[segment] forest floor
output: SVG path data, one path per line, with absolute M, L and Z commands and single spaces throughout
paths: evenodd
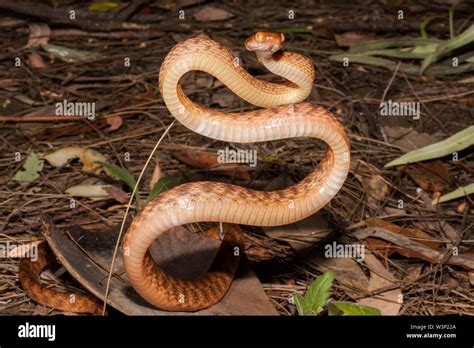
M 332 55 L 344 54 L 352 43 L 380 39 L 420 37 L 420 24 L 428 17 L 439 16 L 427 28 L 428 37 L 446 40 L 450 37 L 448 15 L 451 4 L 435 1 L 418 1 L 408 4 L 403 1 L 367 1 L 364 6 L 345 1 L 323 1 L 296 6 L 288 2 L 249 2 L 242 6 L 235 2 L 164 1 L 146 2 L 129 14 L 116 16 L 110 12 L 87 11 L 87 4 L 76 5 L 62 1 L 58 8 L 77 8 L 78 21 L 69 24 L 66 19 L 37 10 L 33 15 L 10 8 L 0 14 L 0 116 L 14 116 L 13 120 L 0 120 L 0 243 L 31 243 L 42 238 L 42 215 L 51 216 L 58 227 L 78 225 L 91 232 L 105 231 L 122 222 L 127 204 L 116 195 L 100 198 L 74 198 L 78 208 L 71 209 L 72 196 L 65 191 L 73 185 L 107 183 L 117 187 L 129 198 L 131 190 L 124 183 L 105 174 L 85 172 L 79 160 L 57 169 L 47 161 L 36 179 L 25 184 L 13 179 L 32 152 L 41 157 L 69 145 L 94 150 L 138 177 L 153 147 L 173 119 L 162 101 L 157 81 L 160 64 L 171 48 L 188 37 L 206 35 L 228 47 L 250 73 L 263 79 L 276 80 L 243 45 L 244 40 L 258 30 L 281 30 L 286 34 L 285 49 L 312 57 L 316 73 L 313 91 L 308 100 L 332 111 L 348 131 L 351 142 L 351 170 L 346 182 L 335 198 L 316 215 L 303 222 L 284 228 L 262 228 L 242 226 L 245 236 L 245 252 L 270 301 L 281 315 L 295 315 L 296 307 L 289 299 L 293 293 L 303 294 L 321 272 L 334 271 L 336 276 L 331 299 L 364 303 L 381 309 L 384 314 L 417 315 L 474 314 L 474 269 L 452 259 L 453 246 L 472 265 L 474 257 L 474 217 L 472 213 L 472 198 L 467 197 L 436 205 L 431 202 L 440 192 L 446 193 L 472 182 L 474 170 L 473 154 L 468 150 L 423 164 L 384 168 L 386 163 L 408 151 L 446 138 L 472 124 L 474 117 L 474 91 L 472 82 L 463 82 L 471 73 L 442 76 L 417 76 L 403 71 L 349 62 L 348 66 L 328 58 Z M 182 182 L 207 180 L 226 182 L 262 190 L 273 190 L 301 180 L 310 173 L 324 154 L 325 144 L 307 139 L 292 139 L 263 143 L 235 145 L 234 149 L 257 150 L 258 166 L 238 165 L 236 170 L 222 170 L 215 166 L 216 152 L 232 145 L 200 136 L 176 122 L 158 147 L 157 154 L 145 172 L 140 188 L 142 199 L 146 198 L 154 172 L 159 168 L 162 177 L 180 175 Z M 193 71 L 182 82 L 183 90 L 192 100 L 226 112 L 244 112 L 255 108 L 238 97 L 212 76 Z M 3 258 L 0 262 L 0 313 L 52 315 L 61 312 L 37 304 L 26 295 L 18 279 L 18 258 Z M 27 120 L 19 118 L 55 115 L 55 104 L 62 100 L 95 102 L 96 120 Z M 95 53 L 91 59 L 66 62 L 39 46 L 30 36 L 33 30 L 42 33 L 50 45 Z M 420 118 L 380 116 L 380 103 L 388 100 L 420 103 Z M 355 257 L 324 258 L 327 246 L 334 242 L 364 246 L 366 260 L 357 262 Z M 49 287 L 61 290 L 82 289 L 81 285 L 69 275 L 51 274 L 43 279 Z M 473 18 L 469 16 L 469 4 L 461 2 L 454 10 L 454 29 L 466 28 Z M 396 242 L 367 236 L 360 232 L 369 227 L 380 227 L 403 242 Z M 124 21 L 148 25 L 147 29 L 119 29 Z M 412 245 L 430 248 L 440 259 L 431 258 Z M 137 213 L 132 205 L 131 217 Z

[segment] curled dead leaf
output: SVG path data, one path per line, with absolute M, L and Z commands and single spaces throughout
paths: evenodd
M 105 186 L 104 189 L 110 197 L 111 197 L 120 203 L 124 204 L 128 203 L 129 199 L 129 194 L 118 188 L 113 186 Z
M 405 228 L 378 218 L 370 218 L 365 221 L 367 227 L 379 227 L 387 230 L 407 237 L 414 241 L 418 242 L 431 248 L 436 249 L 440 247 L 441 243 L 434 240 L 434 238 L 429 234 L 419 229 L 413 228 Z M 389 256 L 395 252 L 406 257 L 419 257 L 420 255 L 415 251 L 401 247 L 380 239 L 374 238 L 367 238 L 367 244 L 370 249 L 376 250 L 384 252 L 386 256 Z
M 336 42 L 339 47 L 347 47 L 352 46 L 358 44 L 366 43 L 372 41 L 376 39 L 376 35 L 375 35 L 371 33 L 353 32 L 344 32 L 346 33 L 338 34 L 334 34 L 334 37 Z
M 33 69 L 39 69 L 46 68 L 47 66 L 41 56 L 35 52 L 31 52 L 29 56 L 27 62 L 29 66 Z
M 400 288 L 395 289 L 380 293 L 376 295 L 364 298 L 357 301 L 360 304 L 376 308 L 380 310 L 383 315 L 398 315 L 403 301 L 402 292 Z M 364 262 L 367 267 L 370 271 L 370 279 L 367 291 L 371 292 L 375 291 L 396 285 L 397 280 L 389 270 L 385 268 L 381 262 L 374 256 L 370 254 L 366 254 Z
M 76 147 L 67 147 L 49 154 L 43 157 L 53 166 L 56 167 L 61 167 L 67 164 L 71 159 L 79 158 L 83 165 L 83 172 L 92 172 L 98 174 L 106 169 L 96 162 L 106 162 L 107 158 L 100 153 L 94 150 L 86 148 Z
M 111 126 L 107 129 L 110 131 L 114 131 L 120 128 L 123 122 L 122 118 L 119 116 L 115 116 L 111 117 L 107 117 L 105 118 L 106 122 Z
M 449 173 L 448 168 L 442 161 L 438 160 L 434 160 L 432 161 L 427 161 L 420 163 L 409 164 L 405 169 L 405 171 L 422 189 L 433 192 L 441 192 L 446 190 L 450 186 L 451 182 L 451 178 Z
M 39 23 L 33 23 L 29 24 L 29 39 L 26 48 L 37 47 L 48 43 L 49 42 L 50 34 L 51 32 L 49 27 L 48 24 L 43 23 L 37 24 Z
M 203 169 L 208 169 L 213 171 L 217 171 L 221 174 L 235 179 L 248 181 L 251 179 L 249 171 L 244 167 L 240 165 L 231 163 L 223 164 L 218 163 L 218 154 L 214 153 L 207 152 L 201 151 L 203 152 L 177 152 L 172 155 L 180 161 L 194 168 Z
M 220 21 L 228 19 L 233 17 L 234 15 L 231 13 L 225 10 L 211 6 L 205 6 L 201 8 L 201 9 L 194 13 L 193 17 L 198 21 L 204 22 L 211 21 Z
M 158 156 L 156 156 L 155 162 L 155 166 L 154 171 L 149 183 L 149 188 L 151 191 L 162 176 L 163 178 L 163 174 L 160 167 L 159 160 Z

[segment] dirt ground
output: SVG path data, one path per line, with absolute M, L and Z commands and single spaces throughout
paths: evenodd
M 474 314 L 474 269 L 452 261 L 453 246 L 472 264 L 474 257 L 474 217 L 472 213 L 472 197 L 465 197 L 438 205 L 430 203 L 439 192 L 446 193 L 473 182 L 473 151 L 461 151 L 456 161 L 448 156 L 428 164 L 385 168 L 385 164 L 407 151 L 448 137 L 472 124 L 474 117 L 474 84 L 461 82 L 472 76 L 472 72 L 437 77 L 411 75 L 402 71 L 348 62 L 348 66 L 328 58 L 348 51 L 343 41 L 419 37 L 421 24 L 427 17 L 440 16 L 426 29 L 430 38 L 449 39 L 448 13 L 453 3 L 440 1 L 366 1 L 362 3 L 341 0 L 294 3 L 290 1 L 201 2 L 197 1 L 146 1 L 127 17 L 116 18 L 108 12 L 94 11 L 89 18 L 79 16 L 81 10 L 87 12 L 87 3 L 58 2 L 56 9 L 73 7 L 78 10 L 79 22 L 72 24 L 62 17 L 51 16 L 38 10 L 33 14 L 2 8 L 0 18 L 0 116 L 13 116 L 12 120 L 0 119 L 0 242 L 29 243 L 42 238 L 42 215 L 51 216 L 58 228 L 77 225 L 97 234 L 121 223 L 127 204 L 110 197 L 96 199 L 76 198 L 78 208 L 70 209 L 71 196 L 65 191 L 72 186 L 99 180 L 118 187 L 129 196 L 131 191 L 127 185 L 104 174 L 84 173 L 82 162 L 75 160 L 65 166 L 56 168 L 46 161 L 38 178 L 26 184 L 15 181 L 14 177 L 32 151 L 41 157 L 69 145 L 92 149 L 106 156 L 109 162 L 125 168 L 138 177 L 155 143 L 174 119 L 165 107 L 158 89 L 158 70 L 165 56 L 173 46 L 189 37 L 206 35 L 231 49 L 250 73 L 264 79 L 279 80 L 260 65 L 253 54 L 245 50 L 244 40 L 258 30 L 285 31 L 285 49 L 312 57 L 316 73 L 313 92 L 308 100 L 333 112 L 349 133 L 351 142 L 351 171 L 342 189 L 330 203 L 306 222 L 279 229 L 244 226 L 246 254 L 270 301 L 281 315 L 295 315 L 296 309 L 290 298 L 293 293 L 303 294 L 315 278 L 323 272 L 332 270 L 337 274 L 330 298 L 355 302 L 365 297 L 367 304 L 380 308 L 384 314 L 419 315 Z M 307 139 L 292 139 L 247 145 L 239 143 L 238 149 L 257 150 L 259 164 L 254 168 L 241 165 L 243 176 L 210 168 L 207 162 L 218 150 L 232 145 L 206 138 L 192 132 L 177 122 L 159 146 L 156 157 L 163 175 L 180 175 L 183 182 L 206 180 L 227 182 L 263 190 L 277 189 L 299 181 L 310 173 L 324 154 L 324 144 Z M 35 303 L 24 292 L 18 278 L 18 258 L 3 258 L 0 262 L 0 313 L 52 315 L 62 312 Z M 255 110 L 211 76 L 194 71 L 181 82 L 185 93 L 194 101 L 227 112 Z M 66 62 L 30 42 L 31 27 L 33 23 L 49 25 L 49 44 L 100 54 L 91 60 Z M 33 117 L 55 115 L 55 103 L 62 100 L 95 102 L 96 120 L 74 120 L 54 119 L 38 122 Z M 411 245 L 355 234 L 368 227 L 381 227 L 393 234 L 423 245 L 441 256 L 439 260 L 432 260 Z M 382 117 L 379 112 L 381 100 L 419 102 L 421 117 Z M 364 245 L 366 260 L 359 263 L 352 258 L 324 258 L 325 247 L 333 242 Z M 44 275 L 43 280 L 47 286 L 62 291 L 85 291 L 73 277 L 63 272 Z M 454 8 L 454 28 L 465 28 L 473 22 L 472 3 L 461 2 Z M 142 181 L 142 199 L 146 198 L 156 164 L 153 158 Z M 117 24 L 126 21 L 149 26 L 145 29 L 123 29 Z M 219 8 L 224 13 L 217 13 L 209 7 Z M 400 8 L 404 19 L 398 19 Z M 198 166 L 189 159 L 197 158 Z M 132 205 L 131 216 L 137 214 Z

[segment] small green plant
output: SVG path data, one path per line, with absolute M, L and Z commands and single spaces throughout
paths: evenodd
M 306 316 L 319 315 L 326 307 L 328 310 L 328 316 L 376 316 L 381 315 L 380 310 L 368 306 L 360 305 L 356 303 L 341 301 L 328 301 L 329 297 L 329 292 L 335 276 L 333 272 L 326 272 L 315 280 L 309 287 L 304 297 L 296 293 L 293 297 L 299 316 Z
M 133 192 L 137 183 L 134 175 L 124 168 L 109 163 L 103 162 L 97 162 L 106 168 L 108 174 L 126 183 L 129 188 Z M 181 180 L 180 176 L 167 176 L 158 180 L 148 195 L 146 202 L 147 203 L 162 192 L 180 184 Z M 141 207 L 140 193 L 138 189 L 135 192 L 135 198 L 138 211 Z
M 31 182 L 40 177 L 39 173 L 43 170 L 44 161 L 39 159 L 37 155 L 33 151 L 28 157 L 23 165 L 23 170 L 19 170 L 15 175 L 13 179 L 14 180 L 21 183 L 23 185 L 27 184 Z

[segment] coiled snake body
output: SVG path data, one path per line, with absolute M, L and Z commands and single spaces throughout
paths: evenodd
M 163 193 L 151 202 L 137 215 L 126 234 L 123 245 L 124 265 L 131 284 L 144 299 L 161 309 L 173 311 L 195 311 L 215 304 L 225 295 L 232 281 L 238 262 L 237 248 L 242 248 L 242 240 L 238 234 L 231 233 L 227 235 L 210 271 L 201 279 L 191 281 L 173 278 L 155 264 L 148 252 L 150 245 L 161 234 L 175 226 L 198 222 L 222 222 L 258 226 L 271 226 L 288 224 L 302 219 L 316 212 L 329 202 L 341 188 L 349 171 L 350 158 L 349 141 L 344 129 L 332 114 L 323 108 L 307 103 L 301 103 L 310 93 L 315 75 L 311 59 L 295 53 L 279 51 L 285 38 L 282 34 L 258 32 L 245 42 L 247 49 L 256 52 L 258 60 L 270 71 L 289 80 L 284 82 L 269 82 L 253 77 L 244 70 L 229 50 L 213 40 L 202 38 L 189 39 L 175 46 L 165 58 L 159 73 L 159 87 L 164 101 L 171 114 L 188 128 L 202 135 L 219 140 L 240 143 L 249 143 L 299 137 L 312 137 L 325 141 L 329 146 L 324 158 L 313 172 L 296 185 L 279 191 L 263 192 L 224 183 L 212 182 L 186 183 Z M 268 108 L 249 112 L 226 114 L 195 103 L 185 96 L 179 84 L 181 77 L 192 70 L 204 71 L 214 76 L 240 97 L 256 106 Z

